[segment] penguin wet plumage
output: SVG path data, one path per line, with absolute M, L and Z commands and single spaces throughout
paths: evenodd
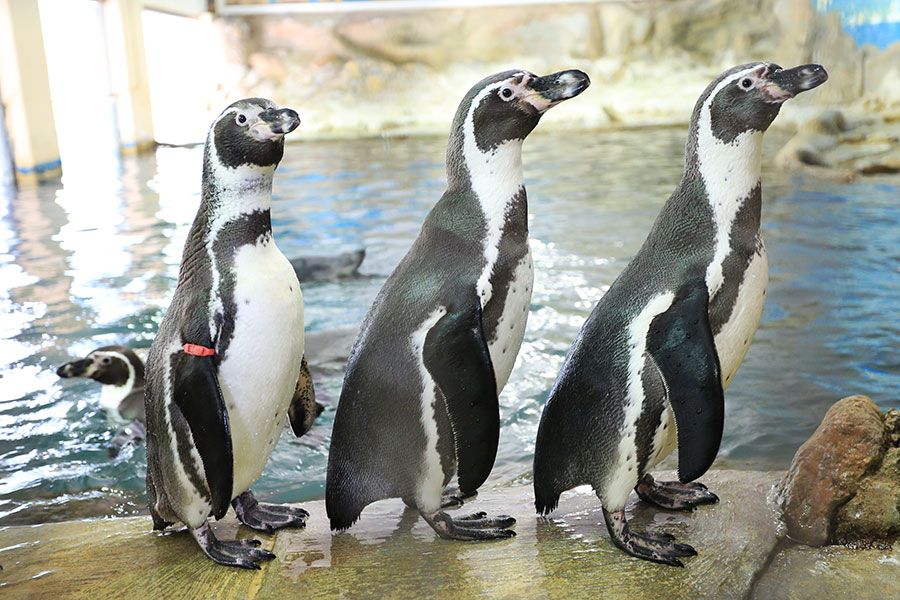
M 270 212 L 273 173 L 283 154 L 284 136 L 300 125 L 298 116 L 292 109 L 280 109 L 269 100 L 250 98 L 229 105 L 212 125 L 205 145 L 201 204 L 185 244 L 176 291 L 149 352 L 146 373 L 147 459 L 147 495 L 155 530 L 176 522 L 185 522 L 206 555 L 222 565 L 259 569 L 258 563 L 275 555 L 257 548 L 259 540 L 217 541 L 207 521 L 210 516 L 221 518 L 232 504 L 241 523 L 262 531 L 305 525 L 308 512 L 291 507 L 259 504 L 248 489 L 259 477 L 290 413 L 302 422 L 292 424 L 296 434 L 304 433 L 316 411 L 304 358 L 303 301 L 295 271 L 273 241 Z
M 114 437 L 109 446 L 110 456 L 116 456 L 126 444 L 143 440 L 146 434 L 144 403 L 144 364 L 129 346 L 112 345 L 98 348 L 90 352 L 85 358 L 67 362 L 57 369 L 57 375 L 63 378 L 88 377 L 102 384 L 100 404 L 108 413 L 129 421 L 128 425 Z
M 554 510 L 562 492 L 579 485 L 591 484 L 601 501 L 612 542 L 633 556 L 681 567 L 680 557 L 697 554 L 690 546 L 674 543 L 668 534 L 635 533 L 628 528 L 623 508 L 632 488 L 642 499 L 670 509 L 692 509 L 695 505 L 718 500 L 701 483 L 691 482 L 706 472 L 717 454 L 723 430 L 724 392 L 741 362 L 760 319 L 767 283 L 767 261 L 759 229 L 761 201 L 760 164 L 762 134 L 778 114 L 782 102 L 827 80 L 822 66 L 807 65 L 785 70 L 771 63 L 753 63 L 732 68 L 711 83 L 695 105 L 687 141 L 683 179 L 662 209 L 641 249 L 596 305 L 570 349 L 545 406 L 537 436 L 534 463 L 535 506 L 540 514 Z M 677 447 L 679 451 L 679 482 L 655 482 L 649 470 Z
M 527 206 L 521 159 L 522 143 L 547 109 L 582 92 L 590 83 L 586 74 L 572 70 L 539 77 L 525 71 L 508 71 L 483 79 L 468 92 L 457 110 L 446 151 L 448 189 L 427 216 L 417 239 L 376 297 L 352 349 L 333 428 L 326 485 L 326 506 L 332 530 L 349 529 L 366 505 L 383 498 L 399 497 L 419 512 L 441 537 L 466 540 L 512 537 L 510 517 L 487 518 L 482 513 L 454 519 L 441 510 L 474 495 L 492 469 L 499 437 L 499 395 L 509 376 L 523 337 L 532 288 L 533 272 L 527 236 Z M 459 496 L 441 496 L 453 474 L 458 474 Z

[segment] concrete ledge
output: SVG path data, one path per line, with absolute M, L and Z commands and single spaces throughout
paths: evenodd
M 438 539 L 427 525 L 397 499 L 371 505 L 350 532 L 330 534 L 322 500 L 303 505 L 313 514 L 307 529 L 264 535 L 239 526 L 232 515 L 214 525 L 220 537 L 256 537 L 279 557 L 253 572 L 217 566 L 203 556 L 185 529 L 153 534 L 149 517 L 100 519 L 0 529 L 0 594 L 4 598 L 125 598 L 134 599 L 179 598 L 565 598 L 597 597 L 609 599 L 661 598 L 670 599 L 725 598 L 793 599 L 814 598 L 895 598 L 900 552 L 829 547 L 816 549 L 779 542 L 777 514 L 769 498 L 780 473 L 718 470 L 702 478 L 720 497 L 722 502 L 687 513 L 660 510 L 638 503 L 628 507 L 633 528 L 668 532 L 699 550 L 699 557 L 687 559 L 685 569 L 662 566 L 632 558 L 613 547 L 607 535 L 598 501 L 586 487 L 567 493 L 549 519 L 533 515 L 531 486 L 488 489 L 461 510 L 512 514 L 518 518 L 517 537 L 508 541 L 465 544 Z
M 687 560 L 685 569 L 666 567 L 631 558 L 613 547 L 606 534 L 599 503 L 591 491 L 584 488 L 565 494 L 558 509 L 547 519 L 534 516 L 531 486 L 487 490 L 461 510 L 512 514 L 518 518 L 517 537 L 509 541 L 467 544 L 440 540 L 414 512 L 406 511 L 399 499 L 372 504 L 349 532 L 333 535 L 328 530 L 323 501 L 303 504 L 312 514 L 307 530 L 283 531 L 270 536 L 239 527 L 232 514 L 215 526 L 220 537 L 256 537 L 279 556 L 255 573 L 216 566 L 204 557 L 186 530 L 153 534 L 149 517 L 78 521 L 0 529 L 0 589 L 4 598 L 66 597 L 71 598 L 159 598 L 392 597 L 396 598 L 451 597 L 557 598 L 591 593 L 606 598 L 746 598 L 754 578 L 776 545 L 776 516 L 766 499 L 778 474 L 716 470 L 703 479 L 721 498 L 721 503 L 685 513 L 656 510 L 639 503 L 631 506 L 634 527 L 668 532 L 699 549 L 699 557 Z

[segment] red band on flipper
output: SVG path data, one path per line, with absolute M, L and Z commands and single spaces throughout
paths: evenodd
M 213 349 L 198 345 L 192 344 L 186 344 L 182 347 L 185 353 L 197 356 L 211 356 L 215 354 L 215 352 Z

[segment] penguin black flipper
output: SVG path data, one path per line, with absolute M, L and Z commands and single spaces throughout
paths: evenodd
M 144 393 L 143 386 L 139 389 L 134 390 L 123 399 L 118 405 L 117 409 L 119 413 L 123 418 L 136 421 L 145 422 L 146 420 L 144 402 Z
M 309 431 L 315 419 L 324 407 L 316 402 L 313 381 L 305 354 L 301 362 L 301 369 L 293 397 L 289 407 L 288 414 L 292 430 L 297 437 L 301 437 Z
M 648 350 L 665 380 L 670 405 L 676 421 L 678 442 L 679 477 L 682 482 L 689 482 L 703 475 L 715 459 L 721 442 L 724 420 L 724 398 L 719 361 L 709 320 L 709 297 L 706 283 L 701 279 L 694 279 L 679 288 L 669 309 L 655 318 L 650 328 L 648 339 Z
M 486 480 L 493 466 L 498 446 L 500 425 L 499 404 L 495 376 L 487 344 L 483 333 L 480 302 L 473 296 L 471 304 L 453 311 L 453 307 L 428 331 L 423 350 L 424 364 L 440 390 L 445 402 L 454 435 L 459 489 L 464 494 L 475 492 Z
M 211 498 L 212 513 L 218 520 L 227 512 L 233 491 L 233 455 L 231 437 L 225 404 L 218 380 L 216 367 L 213 356 L 197 356 L 180 351 L 173 358 L 172 373 L 175 404 L 180 410 L 190 429 L 194 444 L 202 461 Z

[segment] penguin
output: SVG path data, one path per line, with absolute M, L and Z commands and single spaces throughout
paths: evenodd
M 427 216 L 415 242 L 379 292 L 362 325 L 350 355 L 333 428 L 326 481 L 326 509 L 332 530 L 343 531 L 355 522 L 366 505 L 384 498 L 399 497 L 422 516 L 441 538 L 461 540 L 499 539 L 514 536 L 512 517 L 487 518 L 483 512 L 453 519 L 444 510 L 473 497 L 492 469 L 497 449 L 500 423 L 498 397 L 509 376 L 523 338 L 532 289 L 533 273 L 528 239 L 527 206 L 521 156 L 522 143 L 548 109 L 581 93 L 590 83 L 582 71 L 570 70 L 539 77 L 527 71 L 508 71 L 489 76 L 470 89 L 455 114 L 446 154 L 448 188 Z M 442 491 L 457 474 L 459 493 L 442 496 Z
M 360 248 L 348 252 L 344 252 L 331 256 L 310 255 L 291 258 L 290 261 L 296 273 L 300 283 L 331 281 L 341 279 L 362 277 L 358 270 L 365 257 L 365 248 Z
M 230 104 L 212 124 L 205 144 L 200 207 L 187 238 L 173 299 L 163 318 L 147 359 L 145 401 L 147 424 L 147 496 L 154 529 L 161 530 L 176 522 L 184 522 L 205 554 L 219 564 L 257 570 L 260 562 L 275 557 L 255 539 L 217 540 L 207 519 L 221 519 L 231 503 L 241 524 L 267 533 L 283 527 L 303 527 L 310 513 L 300 508 L 258 503 L 249 488 L 260 475 L 290 413 L 295 434 L 304 434 L 316 412 L 304 352 L 303 300 L 298 280 L 288 259 L 277 249 L 271 229 L 272 178 L 284 151 L 284 136 L 300 125 L 297 113 L 262 98 L 249 98 Z
M 141 442 L 146 436 L 144 401 L 144 364 L 131 348 L 121 345 L 113 345 L 98 348 L 89 353 L 85 358 L 67 362 L 57 369 L 57 375 L 62 378 L 88 377 L 102 384 L 101 390 L 100 403 L 109 415 L 129 421 L 128 425 L 113 438 L 108 449 L 111 456 L 115 458 L 127 444 Z
M 723 73 L 709 85 L 694 107 L 686 145 L 684 174 L 679 185 L 665 203 L 642 247 L 594 308 L 568 352 L 541 416 L 536 442 L 533 483 L 537 513 L 548 514 L 557 506 L 561 492 L 589 483 L 602 503 L 606 525 L 613 543 L 632 556 L 668 565 L 683 566 L 679 558 L 697 554 L 692 546 L 676 543 L 670 535 L 630 530 L 624 508 L 632 488 L 642 500 L 667 509 L 692 510 L 696 505 L 719 500 L 703 484 L 693 481 L 705 473 L 718 452 L 723 430 L 724 392 L 737 371 L 760 320 L 768 278 L 767 258 L 760 232 L 761 189 L 760 168 L 762 137 L 785 101 L 826 81 L 827 73 L 820 65 L 805 65 L 786 70 L 770 62 L 739 65 Z M 677 447 L 679 481 L 655 481 L 649 471 Z
M 114 418 L 129 421 L 128 425 L 115 435 L 108 448 L 109 456 L 115 458 L 127 444 L 142 442 L 146 436 L 146 423 L 144 405 L 144 363 L 133 350 L 126 346 L 115 345 L 98 348 L 82 359 L 67 362 L 57 369 L 57 375 L 62 378 L 88 377 L 102 383 L 100 402 L 105 411 Z M 295 435 L 301 436 L 311 427 L 312 423 L 324 410 L 325 406 L 316 400 L 313 382 L 306 375 L 310 372 L 305 356 L 290 409 L 295 412 L 290 417 L 291 429 L 303 431 Z M 326 335 L 314 336 L 313 340 L 316 347 L 330 344 L 326 339 L 331 332 L 322 332 Z M 310 401 L 314 403 L 314 413 L 307 412 Z M 314 344 L 305 344 L 308 348 Z

